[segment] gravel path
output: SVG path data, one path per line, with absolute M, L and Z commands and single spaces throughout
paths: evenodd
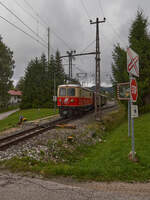
M 59 183 L 59 180 L 55 181 L 39 179 L 40 178 L 34 178 L 24 177 L 17 175 L 8 173 L 4 173 L 0 172 L 0 199 L 5 200 L 24 200 L 28 199 L 33 200 L 59 200 L 57 199 L 66 200 L 150 200 L 150 183 L 137 183 L 133 184 L 123 183 L 117 182 L 119 183 L 99 183 L 95 182 L 89 183 L 73 183 L 73 182 L 69 184 Z
M 20 109 L 16 109 L 14 110 L 3 113 L 0 114 L 0 120 L 1 120 L 16 112 Z

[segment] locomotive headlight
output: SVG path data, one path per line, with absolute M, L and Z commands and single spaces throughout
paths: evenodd
M 74 101 L 74 99 L 71 99 L 70 102 L 73 103 Z

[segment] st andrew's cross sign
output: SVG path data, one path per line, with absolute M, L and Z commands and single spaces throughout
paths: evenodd
M 132 48 L 127 48 L 127 69 L 128 73 L 129 73 L 137 77 L 139 77 L 139 58 L 138 54 L 131 49 Z

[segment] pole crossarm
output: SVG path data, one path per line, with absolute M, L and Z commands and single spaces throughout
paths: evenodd
M 72 64 L 73 66 L 72 62 L 72 58 L 77 56 L 81 56 L 90 55 L 100 54 L 100 52 L 95 53 L 97 52 L 91 52 L 85 53 L 75 54 L 76 51 L 70 51 L 72 52 L 67 52 L 68 55 L 62 56 L 59 57 L 62 58 L 68 57 L 69 59 L 69 76 L 72 80 Z
M 92 24 L 103 23 L 107 20 L 106 19 L 105 17 L 104 20 L 99 21 L 98 19 L 96 22 L 94 22 L 91 20 L 90 19 L 90 24 Z
M 78 56 L 89 55 L 93 55 L 97 53 L 95 52 L 88 52 L 90 53 L 85 53 L 77 54 L 73 54 L 73 56 Z M 60 58 L 70 57 L 68 56 L 70 55 L 66 55 L 64 56 L 60 56 Z M 100 52 L 99 53 L 100 55 Z

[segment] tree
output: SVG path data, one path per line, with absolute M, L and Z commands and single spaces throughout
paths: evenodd
M 129 80 L 129 77 L 127 72 L 127 68 L 126 65 L 127 67 L 126 51 L 122 48 L 121 48 L 119 44 L 118 44 L 114 46 L 114 49 L 112 55 L 113 59 L 112 68 L 112 73 L 113 77 L 112 80 L 114 95 L 117 96 L 117 83 L 121 83 L 130 81 Z
M 139 54 L 140 60 L 140 76 L 138 80 L 139 94 L 139 99 L 138 101 L 140 106 L 142 106 L 146 103 L 145 100 L 146 96 L 149 95 L 150 95 L 150 86 L 149 88 L 150 82 L 150 36 L 148 32 L 148 21 L 144 16 L 143 11 L 137 11 L 137 15 L 135 20 L 132 25 L 130 29 L 129 38 L 129 42 L 130 46 L 133 50 Z
M 57 51 L 55 57 L 51 56 L 50 62 L 48 63 L 44 54 L 40 57 L 40 59 L 36 58 L 29 63 L 25 73 L 24 82 L 23 92 L 21 108 L 32 108 L 47 107 L 51 107 L 53 106 L 54 86 L 54 78 L 55 76 L 56 89 L 57 91 L 57 86 L 64 83 L 65 74 L 62 65 L 60 57 L 60 53 Z
M 23 93 L 21 107 L 24 108 L 35 108 L 44 107 L 45 102 L 46 104 L 47 96 L 47 70 L 47 63 L 45 55 L 43 54 L 40 59 L 36 58 L 35 59 L 30 61 L 30 63 L 29 63 L 25 73 L 24 82 Z
M 64 83 L 65 75 L 64 68 L 63 70 L 62 62 L 60 58 L 60 53 L 57 49 L 55 57 L 55 65 L 54 69 L 55 67 L 55 72 L 57 76 L 57 83 L 56 81 L 57 86 Z
M 15 60 L 14 62 L 13 57 L 13 53 L 3 42 L 1 36 L 0 38 L 0 107 L 6 107 L 8 105 L 9 97 L 10 99 L 8 92 L 13 85 L 11 79 L 13 75 L 15 65 L 14 67 Z
M 112 56 L 113 57 L 112 70 L 113 77 L 112 81 L 114 85 L 115 83 L 116 82 L 125 82 L 129 81 L 129 77 L 127 71 L 126 51 L 125 50 L 121 48 L 119 44 L 117 44 L 114 48 Z
M 140 77 L 138 80 L 139 95 L 138 102 L 139 106 L 143 106 L 146 102 L 145 99 L 149 94 L 150 96 L 150 89 L 149 85 L 150 81 L 150 37 L 147 30 L 148 26 L 148 21 L 144 16 L 142 11 L 137 11 L 137 13 L 136 17 L 131 26 L 129 34 L 129 47 L 139 54 L 140 60 Z M 119 43 L 118 45 L 115 46 L 113 53 L 113 58 L 112 71 L 113 77 L 112 81 L 113 85 L 118 82 L 124 82 L 129 81 L 127 70 L 126 55 L 126 51 L 120 47 Z
M 14 88 L 17 90 L 23 91 L 24 83 L 24 77 L 21 77 L 17 83 L 16 87 Z
M 57 95 L 57 89 L 58 85 L 64 84 L 65 80 L 65 76 L 66 76 L 63 68 L 61 59 L 60 58 L 60 53 L 57 49 L 55 56 L 55 58 L 52 54 L 50 61 L 48 69 L 49 76 L 49 80 L 50 80 L 49 82 L 50 94 L 52 100 L 55 92 L 56 92 Z M 51 106 L 53 106 L 53 100 L 51 103 Z M 56 89 L 56 90 L 54 93 L 54 89 Z M 55 87 L 54 85 L 55 83 Z

